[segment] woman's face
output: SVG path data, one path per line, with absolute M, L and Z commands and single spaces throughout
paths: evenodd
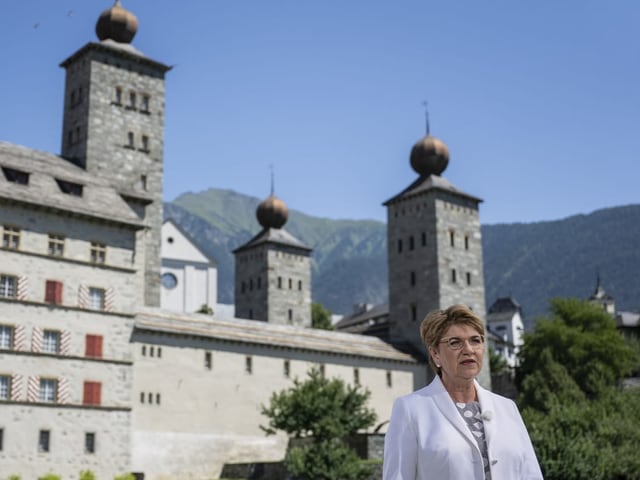
M 473 327 L 466 325 L 452 325 L 445 333 L 437 348 L 431 348 L 430 351 L 433 359 L 436 364 L 441 366 L 442 376 L 443 382 L 464 382 L 472 380 L 479 374 L 482 367 L 484 351 L 484 342 L 482 341 L 478 344 L 480 333 Z M 462 341 L 462 347 L 457 350 L 452 349 L 446 341 L 454 339 Z M 454 344 L 458 342 L 454 340 Z

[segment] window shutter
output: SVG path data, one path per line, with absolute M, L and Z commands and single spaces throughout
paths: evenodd
M 81 285 L 79 286 L 78 295 L 78 307 L 83 308 L 87 308 L 89 303 L 88 296 L 88 287 L 85 285 Z
M 69 381 L 65 378 L 61 377 L 57 379 L 57 397 L 56 399 L 57 403 L 65 404 L 69 403 L 70 394 L 69 385 Z
M 102 358 L 102 353 L 103 337 L 100 335 L 96 335 L 86 334 L 85 351 L 85 356 L 89 357 Z
M 29 285 L 27 276 L 18 276 L 17 289 L 16 296 L 18 300 L 28 300 L 28 289 Z
M 26 343 L 25 326 L 23 325 L 17 325 L 14 330 L 14 343 L 13 348 L 17 351 L 24 351 L 26 347 Z
M 85 405 L 101 405 L 101 382 L 86 381 L 84 382 L 83 403 Z
M 63 355 L 69 355 L 70 347 L 70 331 L 63 331 L 61 332 L 60 345 L 60 354 Z
M 11 401 L 20 401 L 22 394 L 22 381 L 23 377 L 19 374 L 13 374 L 11 380 Z
M 58 305 L 62 304 L 62 296 L 63 286 L 62 282 L 53 280 L 46 280 L 45 298 L 45 302 L 53 304 Z
M 40 376 L 30 376 L 28 381 L 27 400 L 30 402 L 36 402 L 39 400 L 40 380 Z
M 43 342 L 43 329 L 39 327 L 34 327 L 32 333 L 32 343 L 31 348 L 32 352 L 38 353 L 42 352 Z

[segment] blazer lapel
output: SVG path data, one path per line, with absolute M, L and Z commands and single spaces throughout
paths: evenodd
M 433 398 L 438 408 L 445 418 L 471 443 L 473 447 L 479 450 L 476 439 L 473 436 L 469 428 L 465 422 L 452 399 L 444 387 L 437 375 L 434 381 L 434 393 Z
M 483 388 L 476 382 L 476 389 L 481 409 L 482 414 L 484 418 L 484 425 L 485 437 L 489 451 L 491 447 L 491 441 L 495 434 L 496 428 L 496 422 L 495 417 L 496 413 L 493 399 L 489 392 Z

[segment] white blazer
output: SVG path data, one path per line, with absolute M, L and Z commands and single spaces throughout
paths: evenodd
M 394 403 L 384 445 L 383 480 L 481 480 L 485 478 L 481 454 L 475 439 L 438 376 L 429 385 L 408 395 L 398 398 Z M 476 382 L 476 390 L 483 416 L 492 480 L 538 480 L 543 478 L 538 462 L 527 431 L 516 405 L 513 401 L 484 389 Z

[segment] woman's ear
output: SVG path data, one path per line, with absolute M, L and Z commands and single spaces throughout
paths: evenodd
M 439 354 L 435 348 L 431 347 L 429 347 L 429 352 L 436 366 L 439 368 L 441 364 L 439 358 Z

